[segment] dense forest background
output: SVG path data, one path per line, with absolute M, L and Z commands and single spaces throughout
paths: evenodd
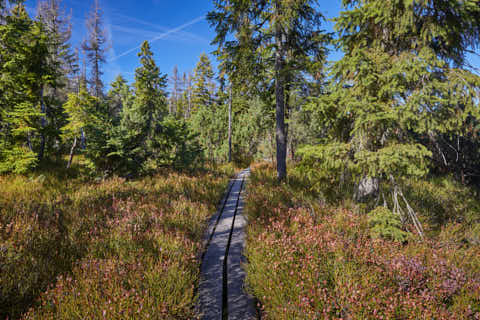
M 144 43 L 138 54 L 140 65 L 135 71 L 135 81 L 130 85 L 120 74 L 106 92 L 102 77 L 107 52 L 111 45 L 103 25 L 102 10 L 96 0 L 86 24 L 89 33 L 79 48 L 72 48 L 69 17 L 59 1 L 39 1 L 36 17 L 29 17 L 23 5 L 2 1 L 2 71 L 1 88 L 2 94 L 0 171 L 22 173 L 32 170 L 42 162 L 66 158 L 69 167 L 76 154 L 84 156 L 92 170 L 98 173 L 129 175 L 147 172 L 158 166 L 189 167 L 204 159 L 220 162 L 228 160 L 246 161 L 256 158 L 272 158 L 279 164 L 279 179 L 286 177 L 285 157 L 295 160 L 303 159 L 306 166 L 323 166 L 332 177 L 347 178 L 378 188 L 381 183 L 389 183 L 401 177 L 424 175 L 429 172 L 451 173 L 464 183 L 478 184 L 478 78 L 474 68 L 466 60 L 466 53 L 475 53 L 478 45 L 478 6 L 475 1 L 459 2 L 389 2 L 384 7 L 378 2 L 344 1 L 345 10 L 335 19 L 336 33 L 328 33 L 323 30 L 321 8 L 307 0 L 291 6 L 264 2 L 241 4 L 219 1 L 207 18 L 218 34 L 213 43 L 218 45 L 219 73 L 215 72 L 207 55 L 202 55 L 192 73 L 179 74 L 176 67 L 169 77 L 157 68 L 149 43 Z M 326 56 L 332 47 L 345 53 L 340 61 L 326 64 Z

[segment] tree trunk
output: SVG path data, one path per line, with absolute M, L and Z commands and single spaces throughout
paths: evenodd
M 291 77 L 287 74 L 284 79 L 285 83 L 285 87 L 284 92 L 285 100 L 284 105 L 285 103 L 285 139 L 287 144 L 287 148 L 288 148 L 289 136 L 289 124 L 291 112 L 290 98 L 291 84 Z
M 74 140 L 72 147 L 70 151 L 69 160 L 67 165 L 67 169 L 71 167 L 72 161 L 73 161 L 74 153 L 77 143 L 77 137 L 75 137 Z
M 275 39 L 277 47 L 276 49 L 275 64 L 275 75 L 276 79 L 275 84 L 276 106 L 276 146 L 277 152 L 276 156 L 277 160 L 277 177 L 279 181 L 285 180 L 287 175 L 286 168 L 286 158 L 287 152 L 285 125 L 285 102 L 284 87 L 285 85 L 283 72 L 285 52 L 284 47 L 284 34 L 278 21 L 277 20 L 275 28 Z M 279 8 L 277 3 L 277 15 L 281 14 Z
M 45 132 L 45 128 L 47 123 L 46 118 L 46 107 L 44 101 L 44 89 L 42 88 L 40 93 L 40 97 L 41 101 L 40 100 L 41 108 L 41 113 L 45 114 L 41 117 L 41 125 L 42 129 L 41 138 L 40 148 L 38 156 L 39 161 L 43 160 L 45 149 L 46 141 Z
M 364 201 L 370 197 L 373 197 L 377 195 L 379 191 L 379 179 L 366 176 L 364 176 L 359 182 L 356 188 L 356 191 L 354 195 L 354 200 L 360 202 Z
M 275 155 L 273 151 L 273 147 L 270 149 L 271 153 L 270 155 L 272 164 L 275 163 Z M 271 131 L 269 134 L 269 137 L 271 145 L 272 147 L 274 144 L 273 134 Z
M 230 90 L 229 104 L 228 119 L 228 148 L 229 146 L 228 155 L 228 162 L 231 162 L 232 160 L 232 87 L 231 85 Z
M 189 92 L 188 99 L 188 105 L 186 115 L 186 119 L 189 119 L 190 118 L 191 110 L 191 92 Z

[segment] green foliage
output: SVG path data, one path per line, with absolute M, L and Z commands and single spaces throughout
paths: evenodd
M 110 134 L 111 128 L 110 118 L 108 116 L 108 111 L 105 104 L 95 97 L 88 93 L 85 86 L 81 85 L 80 89 L 78 94 L 69 94 L 68 99 L 64 106 L 65 112 L 68 114 L 67 123 L 62 129 L 62 136 L 64 140 L 73 143 L 71 152 L 75 152 L 75 149 L 78 142 L 85 138 L 86 145 L 83 151 L 85 155 L 93 164 L 95 169 L 108 169 L 109 165 L 106 155 L 108 152 L 107 140 Z
M 289 103 L 293 91 L 298 88 L 305 88 L 304 84 L 310 76 L 319 82 L 322 72 L 318 72 L 319 66 L 323 65 L 327 52 L 326 44 L 330 41 L 330 35 L 320 28 L 324 18 L 318 9 L 317 1 L 264 1 L 260 3 L 234 0 L 215 0 L 214 9 L 206 16 L 211 25 L 215 27 L 216 35 L 213 44 L 219 45 L 216 53 L 221 61 L 222 74 L 227 74 L 232 85 L 238 88 L 241 92 L 257 94 L 266 105 L 273 105 L 273 98 L 272 91 L 275 91 L 276 121 L 276 151 L 278 176 L 281 181 L 286 177 L 286 164 L 288 129 L 288 122 L 285 126 L 285 117 L 290 115 Z
M 400 52 L 417 50 L 426 47 L 432 48 L 439 57 L 452 61 L 457 64 L 463 64 L 467 53 L 470 47 L 476 47 L 479 40 L 480 28 L 477 22 L 480 16 L 480 10 L 476 0 L 459 1 L 443 0 L 429 0 L 425 1 L 407 0 L 382 1 L 376 0 L 343 0 L 342 3 L 345 8 L 335 20 L 336 24 L 336 29 L 342 36 L 337 42 L 345 51 L 350 53 L 358 48 L 375 47 L 381 47 L 394 55 Z
M 44 85 L 55 82 L 54 72 L 47 63 L 48 52 L 47 47 L 47 36 L 41 23 L 32 21 L 28 16 L 24 6 L 20 4 L 13 8 L 10 14 L 5 17 L 5 23 L 0 24 L 0 40 L 2 44 L 0 51 L 0 72 L 2 76 L 0 80 L 0 139 L 1 143 L 0 162 L 1 172 L 13 170 L 17 172 L 24 172 L 35 166 L 36 162 L 33 158 L 37 153 L 35 135 L 42 130 L 40 119 L 45 115 L 41 107 L 42 89 Z
M 192 132 L 187 123 L 183 120 L 178 120 L 173 117 L 166 117 L 162 123 L 162 138 L 163 136 L 162 147 L 163 153 L 159 160 L 159 164 L 163 166 L 169 166 L 180 169 L 185 168 L 195 168 L 198 164 L 202 163 L 202 149 L 197 140 L 197 135 Z
M 109 168 L 115 172 L 129 175 L 148 172 L 157 169 L 162 166 L 170 166 L 178 168 L 193 168 L 200 162 L 201 149 L 196 140 L 196 136 L 184 120 L 178 120 L 173 116 L 167 118 L 166 81 L 166 76 L 161 74 L 159 69 L 154 60 L 148 42 L 144 42 L 139 54 L 141 66 L 136 70 L 134 88 L 134 92 L 130 92 L 129 87 L 122 78 L 117 78 L 109 92 L 110 102 L 117 105 L 110 105 L 110 109 L 107 113 L 112 121 L 111 129 L 106 128 L 108 135 L 105 149 L 108 153 L 103 157 L 100 153 L 96 158 L 105 158 Z M 94 149 L 101 150 L 103 146 L 99 145 Z
M 135 97 L 133 93 L 131 88 L 123 76 L 119 75 L 111 85 L 111 88 L 107 94 L 108 106 L 109 110 L 108 114 L 110 119 L 117 125 L 120 120 L 122 110 L 131 108 Z
M 463 185 L 451 176 L 434 176 L 426 180 L 422 179 L 411 179 L 406 181 L 405 188 L 406 195 L 428 223 L 430 227 L 429 233 L 433 236 L 441 235 L 442 241 L 450 241 L 471 243 L 473 244 L 478 243 L 479 232 L 480 222 L 480 205 L 478 193 L 478 189 Z
M 228 129 L 228 110 L 226 105 L 215 105 L 208 106 L 206 105 L 198 106 L 189 120 L 193 131 L 197 133 L 198 137 L 198 142 L 202 147 L 207 158 L 214 160 L 225 160 L 227 155 L 228 149 L 227 131 Z
M 64 106 L 64 111 L 68 114 L 67 123 L 62 129 L 64 139 L 80 138 L 83 132 L 90 126 L 94 126 L 99 120 L 95 115 L 99 100 L 89 94 L 85 86 L 80 87 L 79 94 L 69 93 L 68 99 Z
M 211 65 L 211 61 L 205 53 L 202 53 L 196 66 L 194 72 L 193 82 L 192 101 L 193 106 L 192 113 L 203 107 L 212 107 L 214 100 L 215 87 L 213 81 L 214 73 Z
M 407 239 L 408 233 L 402 230 L 402 223 L 400 217 L 391 212 L 388 208 L 382 206 L 374 209 L 368 215 L 368 221 L 371 227 L 371 234 L 373 238 L 382 238 L 399 242 L 403 242 Z
M 331 80 L 323 96 L 310 99 L 308 109 L 312 114 L 319 137 L 315 144 L 301 150 L 303 170 L 313 179 L 323 176 L 331 181 L 360 186 L 360 182 L 369 177 L 378 179 L 381 190 L 393 190 L 394 185 L 403 180 L 424 177 L 432 167 L 432 158 L 442 156 L 445 163 L 444 148 L 448 147 L 448 139 L 474 134 L 472 129 L 479 120 L 480 77 L 469 71 L 464 62 L 464 55 L 469 46 L 478 44 L 478 26 L 472 22 L 480 12 L 472 3 L 444 2 L 391 1 L 343 1 L 346 8 L 336 20 L 336 28 L 340 35 L 337 43 L 344 52 L 344 56 L 330 67 Z M 463 16 L 465 30 L 460 30 L 454 21 Z M 461 161 L 457 150 L 457 162 Z
M 310 146 L 305 146 L 299 149 L 297 153 L 302 159 L 302 161 L 299 168 L 313 181 L 315 180 L 314 175 L 324 173 L 329 176 L 324 177 L 326 178 L 332 178 L 339 177 L 341 173 L 348 169 L 354 169 L 354 164 L 349 155 L 351 148 L 350 144 L 330 143 L 330 144 Z
M 0 163 L 0 173 L 5 173 L 10 172 L 22 174 L 29 172 L 33 168 L 37 165 L 38 159 L 37 154 L 33 152 L 26 147 L 16 146 L 12 147 L 10 146 L 0 145 L 0 159 L 3 159 Z
M 153 58 L 153 54 L 150 49 L 150 45 L 145 41 L 138 55 L 140 59 L 141 67 L 136 69 L 134 86 L 135 90 L 135 98 L 131 109 L 125 108 L 122 121 L 124 126 L 128 129 L 132 139 L 137 141 L 137 150 L 144 160 L 161 156 L 165 151 L 161 149 L 160 140 L 162 140 L 161 133 L 161 123 L 167 112 L 166 94 L 164 90 L 166 86 L 166 75 L 162 75 Z

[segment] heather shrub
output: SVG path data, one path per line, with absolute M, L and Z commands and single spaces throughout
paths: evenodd
M 0 178 L 0 291 L 0 318 L 52 319 L 97 318 L 117 319 L 134 318 L 193 318 L 194 289 L 198 279 L 199 265 L 198 258 L 206 222 L 213 211 L 232 171 L 231 167 L 219 168 L 215 170 L 200 170 L 188 173 L 182 173 L 166 169 L 151 177 L 133 180 L 115 177 L 93 181 L 82 175 L 66 178 L 63 174 L 54 175 L 47 173 L 44 178 L 8 175 Z
M 408 242 L 394 241 L 391 230 L 379 237 L 372 237 L 372 229 L 380 225 L 384 229 L 400 229 L 401 225 L 384 210 L 378 209 L 369 215 L 361 214 L 355 206 L 345 207 L 343 202 L 333 204 L 322 200 L 316 190 L 309 189 L 308 180 L 303 180 L 305 190 L 312 190 L 299 195 L 295 191 L 303 179 L 292 177 L 286 184 L 276 184 L 274 169 L 267 164 L 255 168 L 247 193 L 246 211 L 250 218 L 247 233 L 247 289 L 258 299 L 258 306 L 263 319 L 470 319 L 480 319 L 480 248 L 467 242 L 443 241 L 432 232 L 423 243 L 414 233 L 409 235 Z

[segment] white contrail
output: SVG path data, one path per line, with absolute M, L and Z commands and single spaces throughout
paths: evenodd
M 152 43 L 159 40 L 164 38 L 171 34 L 178 32 L 204 19 L 205 17 L 206 16 L 201 16 L 196 18 L 191 21 L 184 24 L 176 28 L 167 31 L 149 40 L 150 43 Z M 116 60 L 119 58 L 129 54 L 134 51 L 138 50 L 141 46 L 142 45 L 139 45 L 126 51 L 110 59 L 108 62 L 111 62 Z
M 151 27 L 161 31 L 164 32 L 169 29 L 162 26 L 152 23 L 127 15 L 117 12 L 116 12 L 112 15 L 114 16 L 121 19 L 123 23 L 123 21 L 128 20 L 135 23 L 135 24 L 139 24 Z M 199 40 L 205 42 L 209 42 L 211 41 L 207 39 L 196 34 L 184 31 L 182 31 L 178 34 L 186 36 L 186 39 L 190 39 L 187 37 L 189 37 L 194 40 Z

